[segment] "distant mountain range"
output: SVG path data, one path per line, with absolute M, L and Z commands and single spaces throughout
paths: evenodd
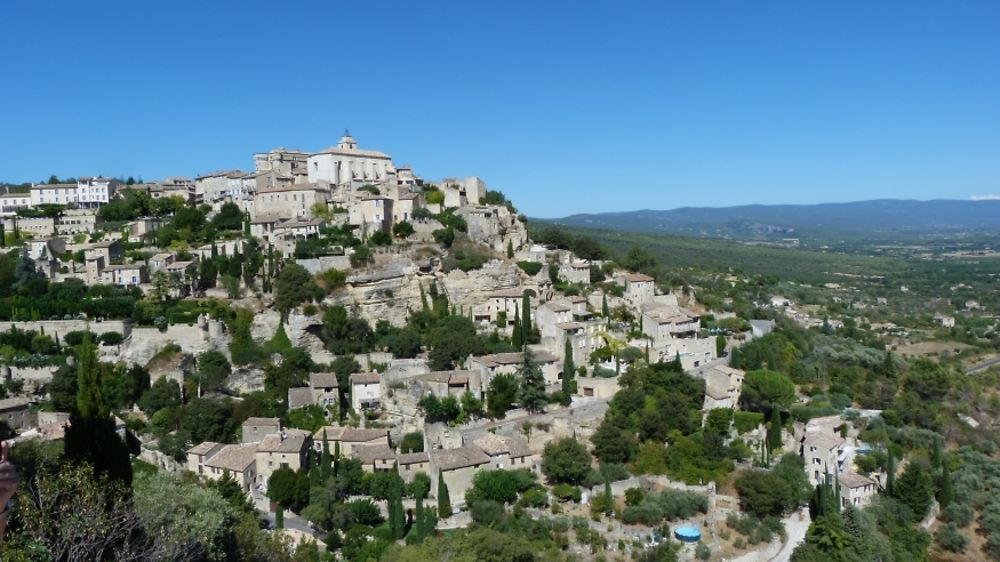
M 1000 200 L 969 201 L 965 200 L 871 200 L 858 202 L 803 205 L 754 205 L 714 208 L 706 207 L 688 207 L 669 210 L 643 210 L 626 212 L 579 214 L 557 219 L 536 219 L 540 221 L 574 226 L 637 232 L 758 240 L 777 240 L 791 238 L 814 241 L 863 238 L 896 239 L 911 239 L 930 234 L 955 234 L 977 232 L 1000 232 Z

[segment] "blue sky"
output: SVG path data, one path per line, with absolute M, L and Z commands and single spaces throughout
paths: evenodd
M 720 2 L 701 0 L 660 2 L 235 2 L 55 2 L 39 1 L 0 4 L 0 181 L 37 181 L 55 175 L 134 175 L 150 179 L 230 168 L 251 169 L 251 153 L 281 146 L 318 150 L 334 143 L 348 126 L 362 147 L 383 150 L 427 179 L 476 174 L 508 194 L 529 216 L 554 217 L 579 212 L 766 203 L 805 203 L 882 198 L 961 198 L 1000 192 L 1000 3 L 993 1 Z

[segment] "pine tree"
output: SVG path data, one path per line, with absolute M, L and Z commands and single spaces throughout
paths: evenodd
M 448 488 L 443 477 L 443 473 L 439 473 L 438 488 L 437 492 L 438 508 L 439 517 L 443 519 L 449 517 L 452 513 L 452 508 Z
M 563 405 L 570 405 L 572 396 L 576 392 L 577 386 L 575 379 L 575 366 L 573 358 L 573 351 L 571 341 L 567 338 L 565 343 L 564 356 L 563 377 L 562 381 Z
M 539 412 L 543 410 L 546 403 L 545 382 L 544 377 L 541 371 L 534 362 L 530 353 L 526 350 L 523 354 L 523 362 L 520 372 L 520 384 L 519 401 L 521 406 L 530 412 Z
M 522 323 L 520 317 L 519 307 L 516 306 L 513 331 L 511 341 L 512 345 L 519 350 L 524 347 L 524 341 L 522 327 Z

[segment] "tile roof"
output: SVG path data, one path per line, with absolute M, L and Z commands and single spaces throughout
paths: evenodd
M 417 464 L 429 462 L 429 455 L 425 452 L 414 452 L 410 453 L 400 453 L 397 458 L 399 465 Z
M 388 430 L 384 429 L 376 429 L 358 428 L 338 426 L 326 426 L 316 431 L 313 435 L 314 440 L 321 441 L 325 430 L 328 441 L 333 442 L 338 441 L 343 442 L 360 443 L 364 443 L 380 439 L 385 439 L 388 443 Z
M 440 470 L 448 471 L 462 468 L 482 465 L 490 463 L 490 457 L 477 446 L 466 446 L 457 448 L 431 451 L 429 455 L 431 462 Z
M 16 397 L 12 398 L 8 398 L 0 400 L 0 410 L 4 410 L 16 408 L 25 408 L 30 405 L 30 401 L 24 398 Z
M 875 482 L 865 476 L 854 473 L 839 473 L 838 479 L 842 486 L 848 488 L 856 488 L 868 485 L 875 485 Z
M 306 448 L 306 442 L 309 437 L 308 432 L 296 429 L 289 429 L 282 432 L 265 436 L 263 440 L 257 445 L 257 452 L 288 453 L 296 453 L 300 452 Z
M 216 448 L 220 446 L 219 443 L 207 441 L 194 446 L 187 451 L 188 454 L 203 455 L 209 454 L 211 452 Z
M 279 418 L 257 417 L 250 417 L 245 420 L 242 425 L 245 426 L 262 426 L 280 428 L 280 422 Z
M 644 274 L 638 273 L 633 274 L 627 274 L 623 275 L 623 279 L 627 282 L 632 283 L 646 282 L 650 282 L 655 281 L 653 277 Z
M 352 449 L 352 456 L 358 459 L 364 464 L 370 464 L 378 460 L 395 460 L 396 454 L 391 448 L 386 445 L 372 445 L 368 446 L 357 446 Z
M 314 404 L 313 403 L 313 398 L 312 389 L 309 387 L 297 387 L 288 389 L 288 409 L 294 409 Z
M 336 374 L 332 373 L 311 373 L 309 379 L 309 386 L 313 388 L 340 388 Z
M 255 462 L 256 444 L 240 444 L 225 446 L 205 462 L 206 466 L 226 469 L 238 472 L 242 472 Z
M 379 383 L 380 379 L 378 373 L 372 372 L 368 373 L 357 373 L 351 375 L 351 384 L 375 384 Z

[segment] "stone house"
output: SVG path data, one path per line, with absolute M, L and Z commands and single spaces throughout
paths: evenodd
M 307 466 L 307 452 L 312 440 L 308 432 L 296 429 L 287 429 L 278 433 L 267 435 L 256 447 L 256 464 L 257 484 L 265 484 L 275 470 L 286 467 L 297 471 Z
M 621 276 L 621 280 L 624 284 L 625 289 L 623 298 L 634 308 L 640 309 L 643 304 L 654 300 L 655 292 L 655 278 L 644 274 L 634 273 Z
M 155 273 L 158 271 L 165 269 L 165 267 L 173 263 L 177 259 L 172 253 L 158 253 L 149 258 L 148 263 L 150 273 Z
M 330 196 L 330 192 L 327 186 L 310 183 L 308 184 L 294 184 L 261 190 L 255 193 L 253 199 L 253 218 L 264 217 L 273 217 L 279 219 L 290 219 L 302 217 L 309 218 L 313 217 L 313 207 L 318 204 L 325 207 Z
M 84 250 L 85 260 L 95 259 L 98 257 L 102 258 L 105 265 L 108 265 L 123 258 L 123 249 L 120 240 L 105 240 L 94 243 Z
M 187 462 L 186 465 L 187 470 L 199 475 L 205 475 L 204 464 L 209 458 L 223 448 L 226 445 L 215 442 L 203 442 L 194 446 L 186 451 Z
M 427 374 L 416 377 L 425 391 L 440 398 L 452 396 L 458 399 L 466 392 L 470 390 L 470 379 L 472 375 L 472 371 L 434 371 Z
M 448 208 L 455 208 L 464 207 L 472 205 L 479 205 L 485 197 L 486 185 L 480 178 L 474 176 L 461 179 L 455 178 L 446 178 L 441 181 L 441 189 L 445 197 L 444 206 Z
M 287 240 L 292 239 L 298 240 L 318 237 L 322 228 L 326 225 L 325 221 L 318 219 L 308 219 L 302 217 L 298 218 L 276 222 L 273 227 L 273 235 Z
M 577 388 L 576 395 L 587 398 L 592 398 L 600 400 L 611 399 L 620 390 L 619 377 L 576 377 Z
M 249 443 L 247 444 L 236 444 L 224 446 L 204 461 L 204 474 L 208 479 L 216 480 L 228 475 L 234 479 L 245 493 L 249 493 L 256 480 L 256 444 Z
M 31 198 L 30 193 L 5 193 L 0 195 L 0 215 L 8 216 L 16 214 L 17 210 L 31 207 Z
M 339 442 L 341 455 L 347 457 L 353 457 L 355 448 L 380 446 L 389 447 L 390 443 L 388 429 L 371 429 L 335 426 L 326 426 L 314 432 L 312 441 L 314 450 L 318 453 L 322 453 L 324 437 L 329 446 L 331 455 L 335 452 L 335 446 Z
M 370 194 L 366 194 L 348 208 L 349 224 L 361 227 L 363 232 L 370 234 L 380 230 L 388 232 L 393 222 L 393 200 L 386 196 Z
M 854 473 L 842 473 L 837 476 L 840 484 L 840 489 L 842 505 L 845 508 L 852 506 L 859 508 L 866 506 L 870 502 L 877 492 L 878 488 L 877 484 L 867 477 Z
M 707 411 L 716 408 L 728 408 L 737 409 L 745 373 L 741 370 L 722 365 L 714 365 L 694 375 L 705 379 L 705 399 L 703 409 Z
M 312 373 L 309 377 L 309 387 L 311 391 L 312 399 L 312 403 L 325 407 L 332 405 L 337 405 L 339 398 L 339 385 L 336 374 L 332 373 Z
M 399 453 L 396 458 L 399 474 L 406 483 L 412 482 L 414 476 L 418 473 L 430 474 L 430 458 L 427 452 L 414 452 L 410 453 Z M 432 481 L 432 489 L 434 486 Z
M 569 263 L 563 264 L 559 266 L 559 278 L 565 282 L 571 284 L 581 284 L 590 285 L 590 263 L 582 261 L 575 261 Z
M 280 433 L 281 429 L 280 418 L 249 417 L 245 420 L 241 427 L 241 443 L 256 443 L 262 441 L 267 435 Z
M 659 306 L 655 307 L 646 307 L 642 313 L 642 327 L 643 333 L 655 341 L 679 338 L 692 338 L 697 337 L 700 327 L 700 316 L 680 307 Z
M 400 195 L 393 201 L 392 210 L 392 214 L 394 223 L 408 221 L 412 220 L 414 210 L 424 207 L 423 196 L 418 193 L 405 193 Z
M 30 418 L 29 414 L 30 402 L 24 398 L 15 397 L 0 400 L 0 421 L 4 422 L 12 429 L 16 431 L 24 429 L 30 425 Z
M 432 497 L 437 498 L 437 483 L 440 475 L 447 486 L 453 507 L 464 505 L 465 493 L 471 488 L 473 479 L 478 470 L 490 467 L 492 458 L 479 447 L 474 445 L 470 445 L 456 448 L 433 450 L 429 452 L 430 464 L 430 476 L 432 484 L 430 493 Z
M 477 374 L 470 383 L 470 388 L 475 395 L 477 392 L 484 393 L 495 376 L 502 374 L 516 375 L 523 364 L 524 354 L 516 352 L 470 357 L 467 361 L 469 370 Z M 541 369 L 547 386 L 559 385 L 559 374 L 561 367 L 557 356 L 548 351 L 535 349 L 530 351 L 535 365 Z
M 369 373 L 357 373 L 351 375 L 351 405 L 354 410 L 359 411 L 380 408 L 381 396 L 381 387 L 379 373 L 371 372 Z
M 803 438 L 801 445 L 800 454 L 804 457 L 806 471 L 812 486 L 825 482 L 828 477 L 832 480 L 834 474 L 846 468 L 846 441 L 838 435 L 830 435 L 818 433 L 807 433 Z
M 313 393 L 311 387 L 294 387 L 288 389 L 288 410 L 292 410 L 313 405 Z
M 499 436 L 487 433 L 472 442 L 473 446 L 479 447 L 484 453 L 490 457 L 490 468 L 511 470 L 524 468 L 537 473 L 540 469 L 540 458 L 531 451 L 526 440 L 518 436 Z
M 101 273 L 102 281 L 107 284 L 112 284 L 120 286 L 133 286 L 142 284 L 148 282 L 145 265 L 141 263 L 125 264 L 109 265 L 105 267 Z
M 491 293 L 483 304 L 474 307 L 473 314 L 473 320 L 482 325 L 489 324 L 495 326 L 502 315 L 506 317 L 506 328 L 513 328 L 515 316 L 520 314 L 520 307 L 523 301 L 523 295 L 526 289 L 518 287 L 499 289 Z

